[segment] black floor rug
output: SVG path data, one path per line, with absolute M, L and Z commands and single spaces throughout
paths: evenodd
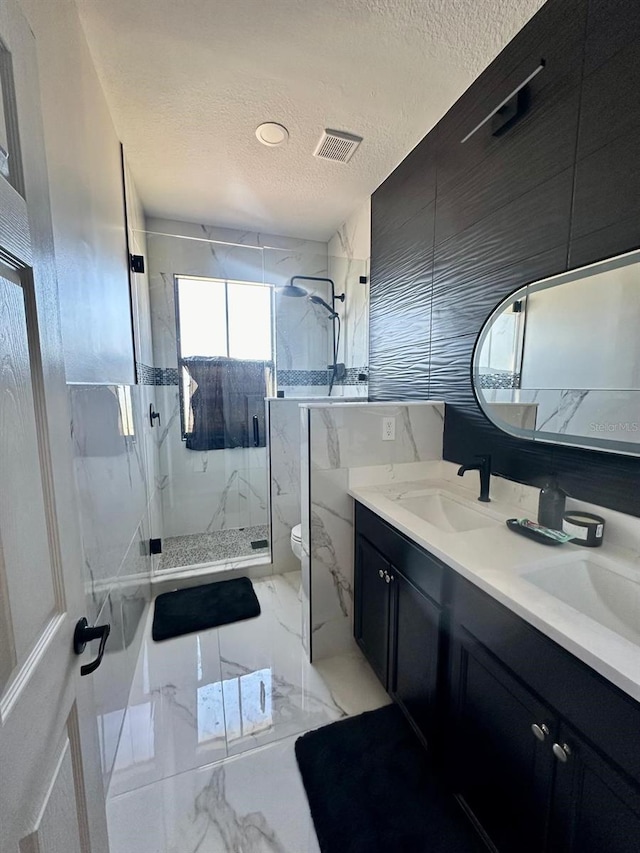
M 152 633 L 153 640 L 158 641 L 258 616 L 260 612 L 260 606 L 249 578 L 238 578 L 165 593 L 156 597 Z
M 295 744 L 296 755 L 322 853 L 467 853 L 487 853 L 487 849 L 452 796 L 445 790 L 429 762 L 427 754 L 397 706 L 392 705 L 329 725 L 304 735 Z

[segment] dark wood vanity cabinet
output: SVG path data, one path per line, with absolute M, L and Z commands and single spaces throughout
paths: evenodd
M 559 743 L 570 745 L 571 753 L 565 765 L 556 763 L 548 851 L 564 851 L 568 853 L 595 853 L 600 850 L 609 853 L 637 853 L 640 849 L 640 787 L 590 745 L 589 741 L 567 724 L 561 723 L 559 730 Z M 638 738 L 629 748 L 638 750 Z
M 451 648 L 451 717 L 448 722 L 451 763 L 447 769 L 452 788 L 479 822 L 498 850 L 531 853 L 544 849 L 549 778 L 553 775 L 553 758 L 549 749 L 532 733 L 532 725 L 538 725 L 542 736 L 551 719 L 550 711 L 504 667 L 500 665 L 474 637 L 456 625 L 455 638 Z
M 440 671 L 441 616 L 443 610 L 438 602 L 444 567 L 435 562 L 414 545 L 363 508 L 358 506 L 358 531 L 355 546 L 355 588 L 354 633 L 356 640 L 385 688 L 403 710 L 423 741 L 428 741 L 437 727 Z M 425 575 L 426 587 L 438 596 L 435 600 L 424 589 L 425 584 L 417 585 L 410 578 L 421 571 Z M 397 568 L 402 559 L 405 563 L 405 573 Z
M 453 600 L 449 671 L 449 741 L 453 746 L 452 787 L 501 853 L 539 852 L 558 853 L 638 853 L 640 846 L 640 707 L 617 689 L 506 608 L 462 578 L 456 578 Z
M 640 705 L 500 603 L 457 574 L 361 505 L 356 504 L 355 638 L 386 688 L 428 745 L 455 794 L 499 853 L 640 853 Z

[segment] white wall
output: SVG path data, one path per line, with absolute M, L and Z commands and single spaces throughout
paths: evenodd
M 149 506 L 153 491 L 152 455 L 148 453 L 149 430 L 144 415 L 149 400 L 145 388 L 134 386 L 134 363 L 124 220 L 124 206 L 119 144 L 72 0 L 22 0 L 23 9 L 35 34 L 37 46 L 66 369 L 69 392 L 72 444 L 85 573 L 86 615 L 90 622 L 110 621 L 112 629 L 103 663 L 93 676 L 105 780 L 109 779 L 138 651 L 144 610 L 150 595 Z M 140 281 L 137 323 L 142 349 L 150 349 L 149 328 L 144 297 L 144 284 Z M 123 422 L 130 422 L 133 428 L 123 429 Z
M 639 269 L 637 263 L 590 275 L 584 275 L 577 280 L 529 293 L 526 302 L 526 325 L 521 383 L 521 389 L 636 390 L 640 387 L 640 301 L 638 294 Z

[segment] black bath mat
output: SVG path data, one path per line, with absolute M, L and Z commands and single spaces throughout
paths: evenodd
M 249 578 L 240 578 L 183 589 L 162 594 L 156 598 L 152 632 L 152 639 L 158 641 L 181 635 L 211 628 L 258 616 L 260 612 L 260 606 Z
M 487 849 L 454 799 L 444 788 L 430 764 L 427 754 L 397 706 L 392 705 L 329 725 L 304 735 L 295 744 L 296 755 L 322 853 L 481 853 L 487 853 Z

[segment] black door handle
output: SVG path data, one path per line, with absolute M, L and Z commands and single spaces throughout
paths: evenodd
M 90 674 L 96 670 L 101 664 L 110 630 L 110 624 L 98 626 L 89 627 L 86 617 L 82 617 L 77 623 L 75 628 L 73 640 L 73 646 L 75 654 L 80 655 L 84 652 L 87 643 L 93 640 L 100 639 L 100 643 L 97 658 L 88 664 L 82 666 L 80 671 L 81 677 Z
M 257 415 L 253 415 L 253 427 L 254 447 L 260 447 L 260 438 L 259 419 Z
M 160 413 L 155 411 L 152 403 L 150 403 L 149 408 L 149 419 L 152 428 L 156 419 L 157 419 L 159 425 L 161 425 Z

